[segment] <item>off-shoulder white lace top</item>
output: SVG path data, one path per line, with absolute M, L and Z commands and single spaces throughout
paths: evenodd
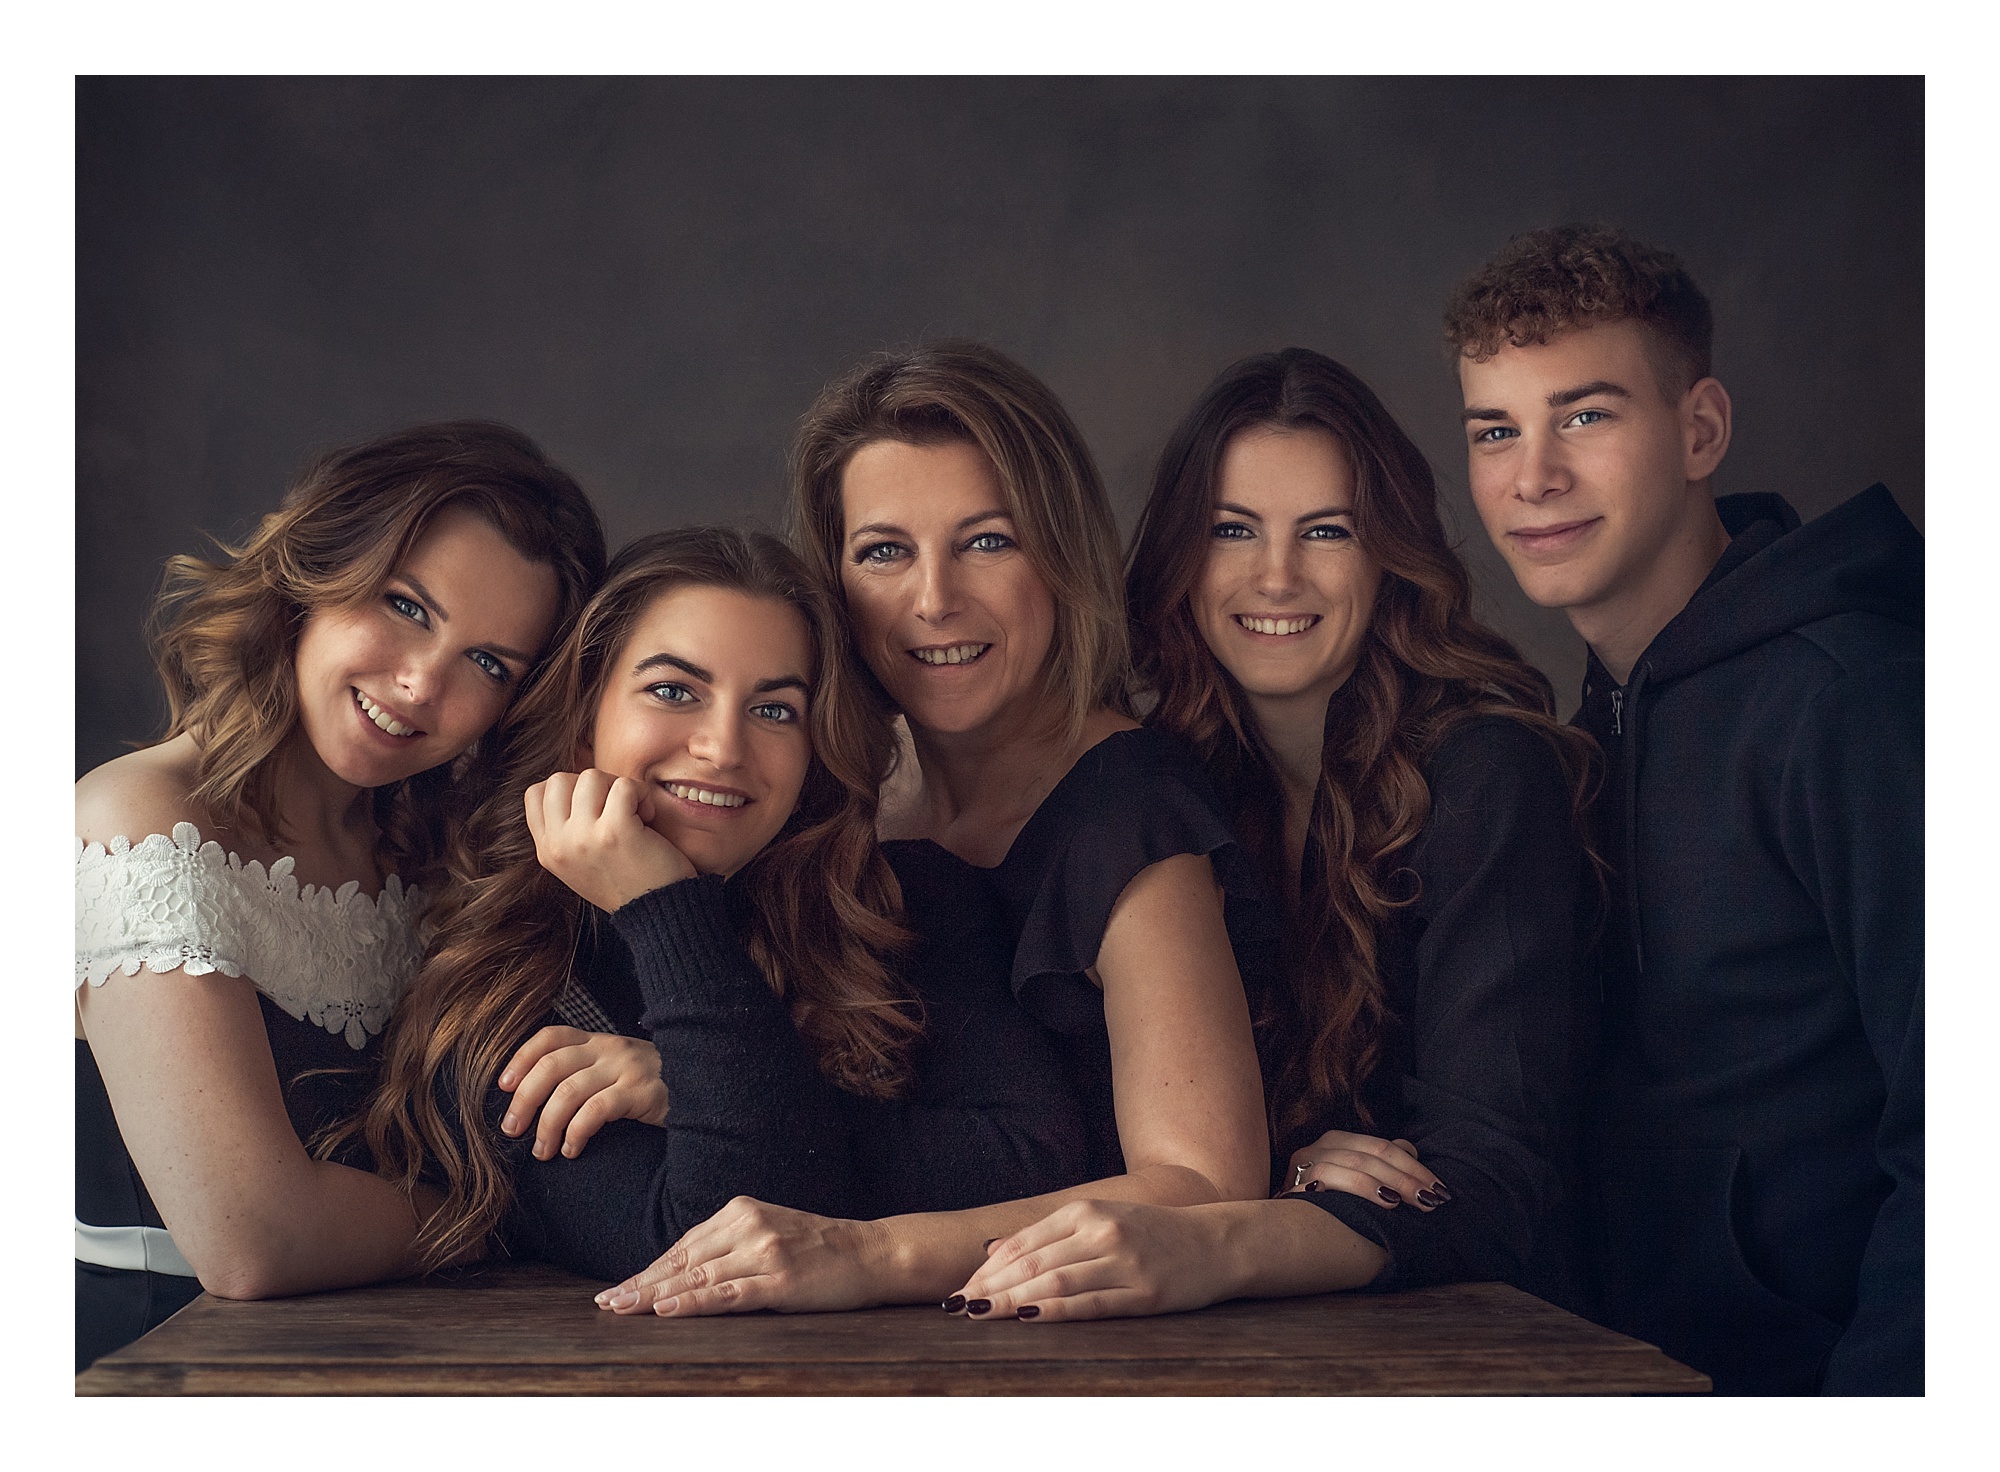
M 246 977 L 288 1015 L 340 1034 L 357 1050 L 382 1028 L 421 960 L 423 895 L 390 875 L 377 898 L 363 896 L 354 880 L 334 890 L 298 884 L 289 855 L 265 867 L 203 841 L 195 825 L 180 823 L 171 835 L 151 834 L 135 845 L 122 836 L 109 845 L 76 841 L 76 984 L 102 985 L 114 971 L 129 976 L 145 969 Z

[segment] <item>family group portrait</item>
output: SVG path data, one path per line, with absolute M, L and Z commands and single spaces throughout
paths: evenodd
M 1924 80 L 1912 77 L 208 77 L 76 79 L 75 1385 L 77 1394 L 1924 1396 Z

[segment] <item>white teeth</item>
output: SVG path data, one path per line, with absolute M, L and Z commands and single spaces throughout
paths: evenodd
M 985 652 L 991 645 L 983 643 L 974 643 L 942 648 L 924 648 L 911 651 L 920 661 L 934 665 L 954 665 L 972 661 Z
M 419 734 L 416 728 L 409 727 L 397 721 L 384 710 L 356 689 L 355 698 L 360 708 L 379 728 L 394 736 L 405 737 Z
M 745 796 L 720 792 L 688 784 L 671 782 L 664 784 L 669 793 L 680 798 L 723 808 L 735 808 L 743 806 L 748 800 Z
M 1237 622 L 1248 630 L 1262 634 L 1293 634 L 1303 632 L 1317 621 L 1317 616 L 1287 619 L 1275 619 L 1238 615 Z

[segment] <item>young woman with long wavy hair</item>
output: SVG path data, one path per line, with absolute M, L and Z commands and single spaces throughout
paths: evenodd
M 1165 1210 L 1111 1202 L 1071 1206 L 999 1241 L 970 1287 L 1004 1313 L 1053 1320 L 1181 1310 L 1223 1299 L 1503 1277 L 1562 1295 L 1556 1256 L 1580 1054 L 1591 1022 L 1582 957 L 1591 875 L 1575 817 L 1594 767 L 1589 739 L 1556 723 L 1549 683 L 1471 615 L 1468 579 L 1439 522 L 1432 474 L 1420 453 L 1362 381 L 1327 357 L 1298 348 L 1243 360 L 1212 383 L 1168 441 L 1127 562 L 1128 609 L 1141 680 L 1158 696 L 1150 721 L 1191 741 L 1218 786 L 1240 837 L 1288 908 L 1283 979 L 1255 1001 L 1273 1132 L 1276 1199 Z
M 382 1028 L 422 953 L 417 927 L 437 878 L 451 813 L 492 781 L 495 752 L 482 740 L 603 570 L 603 534 L 585 495 L 523 435 L 499 425 L 460 421 L 405 430 L 316 460 L 247 541 L 214 559 L 172 557 L 154 612 L 154 649 L 171 712 L 165 739 L 94 769 L 77 783 L 77 1351 L 79 1367 L 139 1335 L 200 1291 L 249 1298 L 357 1283 L 409 1271 L 416 1222 L 408 1198 L 365 1169 L 308 1155 L 305 1142 L 353 1106 Z
M 918 856 L 885 856 L 874 835 L 876 795 L 895 754 L 887 713 L 844 662 L 842 616 L 783 542 L 765 534 L 699 527 L 653 535 L 628 546 L 502 732 L 507 776 L 454 836 L 431 949 L 389 1034 L 380 1085 L 350 1127 L 397 1186 L 442 1194 L 419 1235 L 419 1256 L 431 1266 L 501 1248 L 605 1279 L 636 1272 L 737 1195 L 840 1215 L 951 1208 L 1065 1185 L 1082 1175 L 1081 1125 L 1055 1053 L 1007 996 L 1006 945 L 990 898 Z M 576 1026 L 640 1037 L 649 1081 L 589 1062 L 592 1046 Z M 968 926 L 963 946 L 925 946 L 905 925 L 954 914 Z
M 998 899 L 1014 997 L 1059 1046 L 1084 1106 L 1090 1167 L 1058 1193 L 953 1211 L 911 1209 L 877 1221 L 841 1220 L 754 1200 L 733 1203 L 619 1290 L 623 1311 L 686 1314 L 932 1300 L 978 1317 L 989 1305 L 957 1290 L 982 1260 L 982 1244 L 1076 1197 L 1182 1204 L 1263 1195 L 1268 1140 L 1245 983 L 1274 962 L 1277 928 L 1254 872 L 1182 739 L 1132 718 L 1115 523 L 1087 446 L 1055 394 L 1017 363 L 980 344 L 946 343 L 878 355 L 828 385 L 807 414 L 793 448 L 793 534 L 819 588 L 845 606 L 852 641 L 842 654 L 903 719 L 907 740 L 876 823 L 887 851 Z M 949 947 L 967 942 L 971 917 L 944 910 L 912 919 L 921 942 Z

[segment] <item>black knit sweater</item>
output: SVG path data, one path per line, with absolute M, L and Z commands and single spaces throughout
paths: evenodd
M 508 1250 L 605 1280 L 636 1273 L 737 1194 L 831 1216 L 870 1218 L 910 1211 L 959 1209 L 1061 1189 L 1088 1179 L 1082 1113 L 1049 1038 L 1015 1004 L 1008 985 L 1012 944 L 989 891 L 967 867 L 943 862 L 925 845 L 896 845 L 889 851 L 918 943 L 901 968 L 926 1017 L 912 1086 L 902 1099 L 885 1103 L 854 1096 L 830 1085 L 739 937 L 722 880 L 696 878 L 644 895 L 608 917 L 579 959 L 577 975 L 621 1028 L 654 1040 L 671 1101 L 665 1127 L 618 1120 L 600 1130 L 575 1160 L 534 1161 L 531 1134 L 509 1141 L 496 1128 L 511 1096 L 490 1089 L 486 1113 L 513 1167 L 516 1200 L 502 1231 Z

